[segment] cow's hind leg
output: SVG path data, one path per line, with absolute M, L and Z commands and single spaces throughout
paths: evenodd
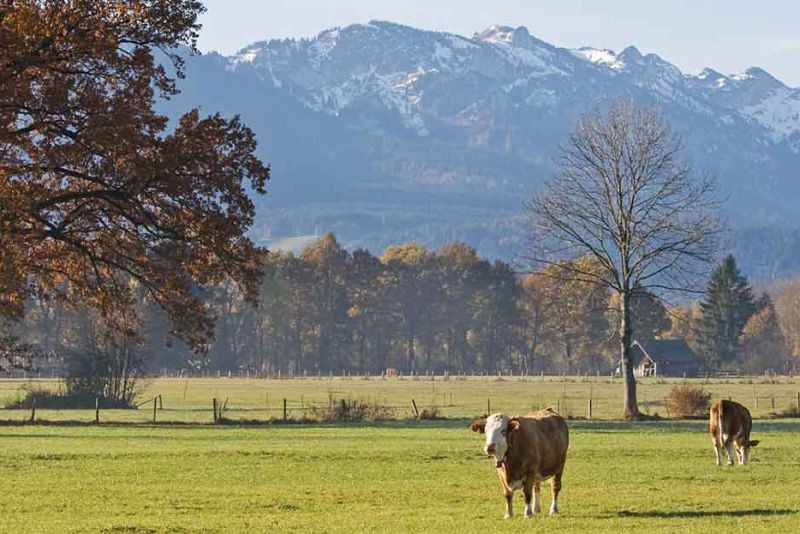
M 552 502 L 550 508 L 550 515 L 555 515 L 558 511 L 558 496 L 560 492 L 561 488 L 561 481 L 562 473 L 557 473 L 551 480 Z
M 722 436 L 716 428 L 711 431 L 712 445 L 715 451 L 716 461 L 716 465 L 721 466 L 722 455 L 722 451 L 724 447 L 723 442 Z
M 537 514 L 541 512 L 541 484 L 540 480 L 536 479 L 533 484 L 534 494 L 534 500 L 533 513 Z
M 506 512 L 504 516 L 505 519 L 509 519 L 513 517 L 513 491 L 509 490 L 505 490 L 504 494 L 506 501 Z
M 530 476 L 525 479 L 523 486 L 523 492 L 526 505 L 525 510 L 525 517 L 528 518 L 532 517 L 533 513 L 533 509 L 531 504 L 533 493 L 533 478 L 534 477 Z

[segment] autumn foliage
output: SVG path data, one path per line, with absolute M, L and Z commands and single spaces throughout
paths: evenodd
M 253 221 L 254 207 L 245 188 L 263 193 L 270 169 L 255 156 L 256 141 L 252 132 L 236 118 L 204 117 L 192 109 L 172 125 L 155 111 L 156 101 L 176 93 L 175 82 L 168 71 L 182 75 L 179 47 L 194 49 L 202 5 L 196 0 L 20 0 L 0 4 L 0 284 L 0 317 L 20 317 L 27 298 L 63 298 L 109 312 L 131 306 L 136 288 L 144 288 L 150 298 L 166 311 L 175 332 L 199 348 L 208 337 L 213 322 L 193 293 L 194 288 L 232 279 L 251 297 L 257 293 L 259 275 L 259 250 L 244 234 Z

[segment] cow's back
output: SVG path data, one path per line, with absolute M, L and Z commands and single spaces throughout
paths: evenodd
M 752 419 L 748 409 L 740 404 L 729 400 L 720 400 L 711 407 L 709 421 L 709 430 L 712 436 L 718 439 L 723 440 L 729 437 L 748 439 L 752 428 Z M 721 432 L 722 435 L 717 435 Z
M 521 418 L 523 434 L 528 446 L 535 448 L 536 464 L 535 470 L 541 477 L 546 478 L 562 471 L 565 463 L 569 440 L 568 428 L 565 420 L 551 409 L 545 409 Z

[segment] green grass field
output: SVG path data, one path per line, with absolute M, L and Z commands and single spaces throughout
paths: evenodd
M 0 501 L 0 532 L 62 533 L 67 532 L 156 533 L 171 532 L 483 532 L 528 531 L 615 532 L 645 529 L 649 532 L 797 532 L 800 528 L 800 504 L 797 500 L 800 459 L 797 444 L 798 423 L 758 422 L 753 435 L 762 440 L 748 467 L 716 468 L 703 423 L 573 423 L 559 517 L 521 518 L 522 496 L 518 497 L 516 518 L 502 521 L 503 503 L 492 462 L 481 455 L 482 437 L 467 430 L 463 422 L 429 423 L 368 426 L 280 426 L 249 428 L 201 426 L 22 426 L 1 428 L 0 475 L 5 490 Z M 549 489 L 545 486 L 543 505 L 549 504 Z
M 211 426 L 210 398 L 229 398 L 232 415 L 256 419 L 274 417 L 284 397 L 305 403 L 326 401 L 329 395 L 382 398 L 401 407 L 413 397 L 424 407 L 436 401 L 449 416 L 472 415 L 484 411 L 487 396 L 493 409 L 519 413 L 537 404 L 566 398 L 567 406 L 581 403 L 581 391 L 591 390 L 603 418 L 616 415 L 621 385 L 597 382 L 467 380 L 446 382 L 357 380 L 251 381 L 234 379 L 154 380 L 143 398 L 162 393 L 165 409 L 157 414 L 159 424 L 148 424 L 152 409 L 102 412 L 100 426 L 89 424 L 94 411 L 40 411 L 36 417 L 50 424 L 21 425 L 27 410 L 6 410 L 0 416 L 0 478 L 4 490 L 0 503 L 0 533 L 69 533 L 386 532 L 512 532 L 524 531 L 611 532 L 800 532 L 798 419 L 757 420 L 752 438 L 761 440 L 748 467 L 716 468 L 704 421 L 627 423 L 610 421 L 570 421 L 571 441 L 558 517 L 522 518 L 523 500 L 518 493 L 515 519 L 503 521 L 504 504 L 492 461 L 482 455 L 483 436 L 468 431 L 468 419 L 444 421 L 401 421 L 369 425 L 313 425 Z M 752 404 L 753 392 L 789 406 L 799 385 L 789 378 L 776 381 L 706 384 L 716 397 L 727 396 Z M 662 398 L 670 384 L 644 382 L 640 398 Z M 15 398 L 20 382 L 1 382 L 0 399 Z M 543 507 L 549 506 L 549 485 L 543 485 Z M 761 400 L 764 415 L 771 410 L 771 402 Z

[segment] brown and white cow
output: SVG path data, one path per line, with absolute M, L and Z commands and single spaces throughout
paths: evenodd
M 751 416 L 747 408 L 735 402 L 727 400 L 720 400 L 712 406 L 710 411 L 709 428 L 716 457 L 716 465 L 721 465 L 721 452 L 724 447 L 728 458 L 727 465 L 733 465 L 734 461 L 733 454 L 734 446 L 739 460 L 739 465 L 746 465 L 750 448 L 756 446 L 759 442 L 750 440 L 750 434 L 752 426 Z
M 565 463 L 569 439 L 567 426 L 565 420 L 550 408 L 522 417 L 512 417 L 499 413 L 474 421 L 471 427 L 473 431 L 487 434 L 484 449 L 486 454 L 494 457 L 498 474 L 506 500 L 506 519 L 513 516 L 512 500 L 514 491 L 522 487 L 526 505 L 525 516 L 529 517 L 541 511 L 540 496 L 540 482 L 551 478 L 552 500 L 549 514 L 554 515 L 558 510 L 558 495 L 561 489 L 561 481 Z M 534 496 L 533 507 L 530 501 Z

